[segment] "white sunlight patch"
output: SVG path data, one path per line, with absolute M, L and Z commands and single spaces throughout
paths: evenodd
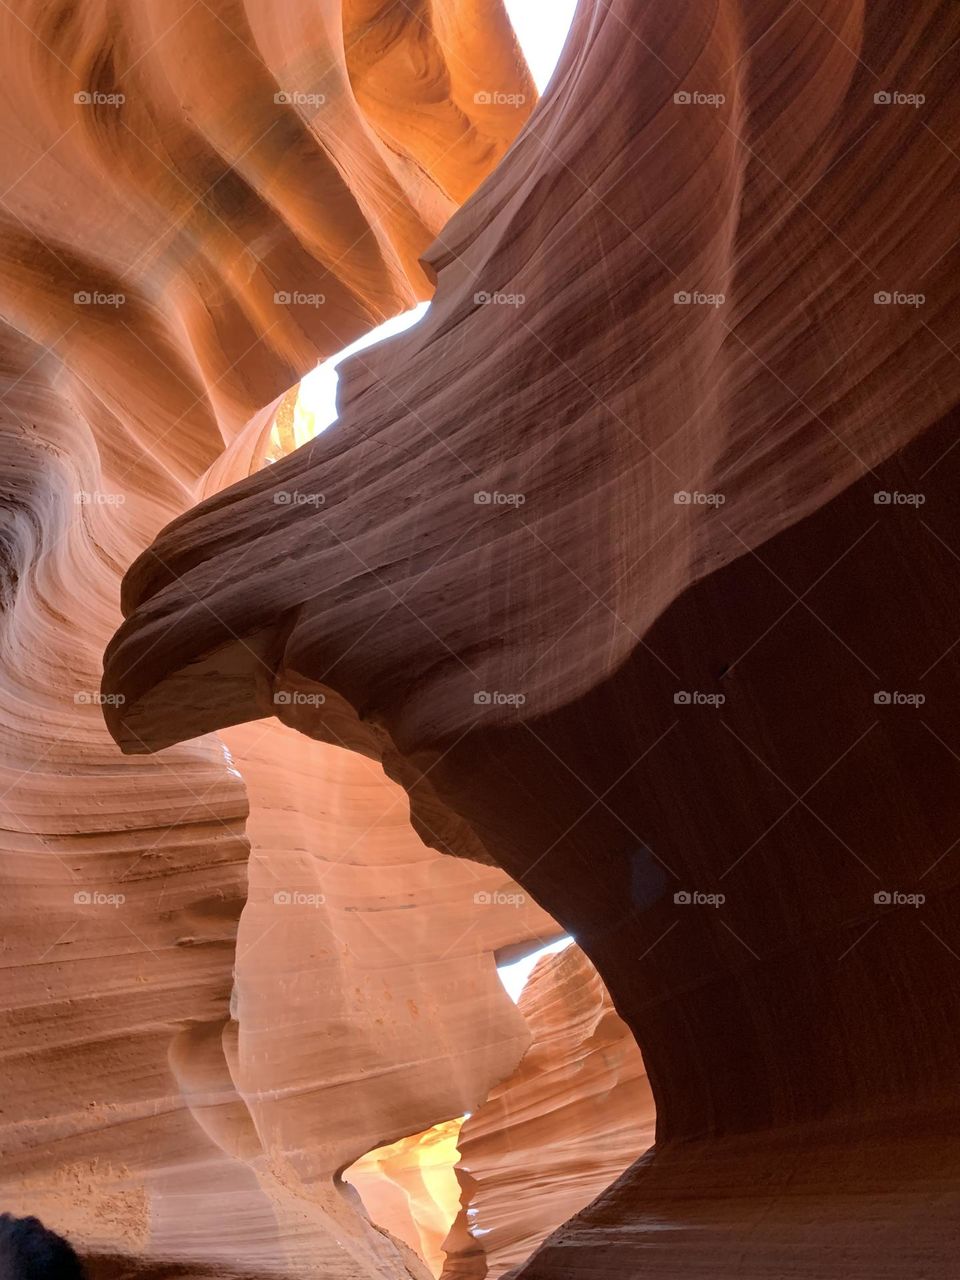
M 298 446 L 329 428 L 337 419 L 338 365 L 345 359 L 415 325 L 426 313 L 429 303 L 422 304 L 382 324 L 334 356 L 322 362 L 302 379 L 294 413 L 294 439 Z M 578 0 L 505 0 L 505 5 L 537 87 L 542 93 L 552 76 L 567 36 Z
M 570 28 L 578 0 L 503 0 L 536 84 L 542 94 L 556 67 Z
M 545 946 L 516 962 L 498 967 L 498 973 L 505 988 L 513 1001 L 517 1002 L 535 966 L 542 956 L 556 953 L 564 950 L 572 944 L 574 939 L 568 936 Z

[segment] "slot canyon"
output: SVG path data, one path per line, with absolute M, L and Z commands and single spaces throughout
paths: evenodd
M 960 1254 L 960 893 L 960 448 L 960 5 L 952 0 L 35 0 L 0 0 L 4 110 L 0 160 L 0 878 L 2 885 L 0 1211 L 63 1236 L 90 1280 L 951 1280 Z M 30 1270 L 7 1219 L 0 1218 L 0 1280 L 69 1279 L 63 1260 Z

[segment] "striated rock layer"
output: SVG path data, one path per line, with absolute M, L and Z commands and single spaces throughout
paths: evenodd
M 119 575 L 164 525 L 198 498 L 255 471 L 285 440 L 268 405 L 316 361 L 432 290 L 418 257 L 455 208 L 494 166 L 530 109 L 533 91 L 499 3 L 451 0 L 423 13 L 354 1 L 166 0 L 23 0 L 1 9 L 4 127 L 0 164 L 0 780 L 4 936 L 0 988 L 3 1036 L 2 1207 L 40 1215 L 93 1259 L 95 1275 L 275 1276 L 427 1274 L 411 1252 L 373 1228 L 335 1173 L 369 1146 L 463 1111 L 517 1063 L 528 1035 L 496 981 L 492 949 L 555 931 L 539 907 L 474 901 L 474 893 L 515 888 L 500 871 L 442 859 L 408 829 L 406 796 L 371 762 L 307 740 L 275 722 L 235 730 L 228 745 L 208 735 L 153 759 L 124 760 L 105 732 L 97 695 L 102 648 L 116 626 Z M 509 109 L 477 99 L 477 66 L 494 75 L 515 100 Z
M 539 960 L 518 1003 L 534 1040 L 514 1074 L 493 1089 L 485 1102 L 466 1121 L 460 1133 L 458 1174 L 463 1188 L 463 1209 L 445 1246 L 449 1257 L 444 1280 L 494 1280 L 525 1260 L 554 1229 L 597 1197 L 654 1139 L 655 1105 L 633 1034 L 616 1014 L 598 974 L 578 946 Z
M 460 1207 L 460 1189 L 455 1172 L 462 1118 L 433 1126 L 426 1131 L 368 1153 L 346 1170 L 343 1177 L 358 1191 L 371 1218 L 414 1249 L 426 1262 L 435 1276 L 440 1277 L 446 1261 L 445 1240 Z
M 149 750 L 273 712 L 273 691 L 330 691 L 327 705 L 282 716 L 317 739 L 348 737 L 409 788 L 415 813 L 449 812 L 451 841 L 496 860 L 578 937 L 640 1044 L 658 1106 L 657 1147 L 519 1270 L 525 1280 L 601 1276 L 866 1277 L 953 1273 L 960 1192 L 953 1127 L 958 998 L 956 734 L 958 511 L 960 108 L 955 85 L 960 13 L 952 0 L 809 0 L 584 1 L 552 89 L 494 175 L 449 223 L 428 255 L 439 289 L 426 322 L 347 371 L 342 420 L 332 432 L 171 525 L 125 579 L 126 622 L 107 651 L 104 689 L 127 700 L 106 714 L 124 751 Z M 323 505 L 277 506 L 277 494 L 323 494 Z

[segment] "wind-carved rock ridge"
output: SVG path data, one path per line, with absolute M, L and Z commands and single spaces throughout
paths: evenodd
M 958 317 L 955 52 L 960 14 L 943 0 L 812 3 L 584 3 L 551 90 L 495 173 L 450 221 L 428 255 L 438 291 L 425 323 L 346 371 L 340 423 L 325 437 L 172 524 L 127 576 L 124 625 L 107 651 L 104 688 L 128 698 L 107 719 L 126 752 L 267 714 L 276 677 L 321 683 L 379 726 L 497 862 L 579 939 L 639 1042 L 658 1106 L 657 1147 L 519 1269 L 523 1280 L 620 1274 L 844 1277 L 951 1273 L 958 1188 L 950 1132 L 957 995 L 955 738 L 951 717 L 957 630 Z M 325 494 L 323 509 L 277 510 L 282 488 Z M 923 879 L 924 913 L 899 905 Z M 322 710 L 299 728 L 329 735 Z
M 434 4 L 430 16 L 360 2 L 138 0 L 134 5 L 26 1 L 1 12 L 5 133 L 0 163 L 0 691 L 4 933 L 0 1018 L 5 1030 L 2 1207 L 39 1216 L 73 1240 L 95 1275 L 375 1277 L 418 1272 L 419 1262 L 374 1228 L 334 1182 L 337 1168 L 387 1132 L 426 1126 L 443 1094 L 426 1065 L 442 1044 L 454 1062 L 440 1105 L 474 1106 L 524 1052 L 526 1032 L 495 978 L 494 951 L 556 934 L 556 925 L 529 899 L 519 907 L 475 903 L 475 893 L 507 884 L 504 872 L 440 858 L 409 829 L 406 795 L 361 757 L 312 743 L 275 722 L 202 737 L 150 759 L 124 760 L 105 731 L 98 701 L 102 649 L 119 623 L 118 578 L 161 528 L 195 501 L 263 466 L 279 398 L 316 362 L 433 291 L 418 258 L 453 211 L 496 164 L 532 107 L 534 91 L 499 2 Z M 374 1075 L 390 1055 L 407 1069 L 392 1072 L 393 1095 L 335 1084 L 346 1060 Z M 519 100 L 509 111 L 475 100 L 481 71 Z M 404 902 L 387 930 L 380 893 Z
M 525 1261 L 554 1229 L 597 1197 L 654 1139 L 655 1107 L 640 1053 L 629 1029 L 617 1016 L 597 973 L 579 947 L 572 945 L 562 952 L 540 958 L 520 998 L 519 1007 L 531 1028 L 532 1043 L 514 1074 L 493 1089 L 487 1099 L 464 1123 L 458 1144 L 463 1207 L 445 1245 L 448 1257 L 443 1280 L 495 1280 Z

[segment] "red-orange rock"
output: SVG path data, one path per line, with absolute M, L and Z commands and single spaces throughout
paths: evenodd
M 404 1241 L 424 1259 L 435 1276 L 441 1276 L 446 1258 L 444 1243 L 452 1223 L 459 1212 L 460 1191 L 455 1172 L 458 1155 L 457 1146 L 462 1120 L 456 1119 L 432 1127 L 426 1131 L 368 1153 L 344 1172 L 344 1178 L 356 1188 L 373 1220 L 390 1231 L 393 1236 Z
M 658 1103 L 657 1147 L 520 1270 L 524 1279 L 627 1276 L 952 1276 L 960 1189 L 952 1129 L 958 993 L 955 698 L 957 643 L 960 278 L 957 269 L 960 10 L 943 0 L 676 2 L 584 3 L 554 86 L 493 176 L 445 227 L 429 256 L 439 290 L 425 323 L 347 371 L 341 423 L 329 434 L 173 523 L 126 577 L 126 623 L 108 649 L 104 690 L 128 700 L 106 712 L 124 750 L 140 752 L 271 713 L 274 690 L 329 693 L 325 710 L 286 719 L 321 740 L 347 736 L 411 790 L 414 815 L 450 814 L 446 844 L 492 857 L 579 939 L 637 1037 Z M 324 495 L 324 508 L 277 506 L 289 491 Z
M 0 9 L 4 110 L 0 166 L 0 780 L 4 933 L 0 1017 L 4 1031 L 3 1208 L 38 1215 L 71 1238 L 99 1275 L 143 1274 L 374 1277 L 423 1265 L 370 1224 L 334 1174 L 368 1146 L 474 1102 L 520 1058 L 527 1034 L 495 976 L 493 948 L 555 930 L 540 908 L 475 904 L 472 894 L 510 884 L 504 872 L 445 861 L 408 829 L 405 795 L 375 767 L 274 724 L 231 734 L 232 755 L 211 735 L 141 761 L 124 760 L 104 730 L 98 696 L 102 648 L 118 624 L 118 578 L 161 527 L 199 497 L 262 466 L 272 427 L 263 409 L 318 360 L 432 291 L 418 257 L 458 204 L 493 168 L 532 105 L 532 89 L 498 2 L 436 4 L 429 13 L 293 0 L 21 1 Z M 478 44 L 522 103 L 507 115 L 472 99 Z M 325 910 L 272 904 L 294 872 L 329 887 Z M 247 787 L 256 792 L 250 902 L 236 931 L 247 894 Z M 464 1054 L 439 1090 L 430 1061 Z M 379 895 L 400 889 L 391 930 Z
M 655 1107 L 636 1041 L 616 1013 L 595 969 L 577 946 L 539 960 L 518 1002 L 534 1040 L 514 1074 L 492 1090 L 485 1103 L 467 1119 L 460 1133 L 458 1175 L 463 1183 L 463 1211 L 445 1246 L 450 1258 L 444 1277 L 497 1277 L 526 1260 L 552 1231 L 598 1196 L 654 1139 Z

